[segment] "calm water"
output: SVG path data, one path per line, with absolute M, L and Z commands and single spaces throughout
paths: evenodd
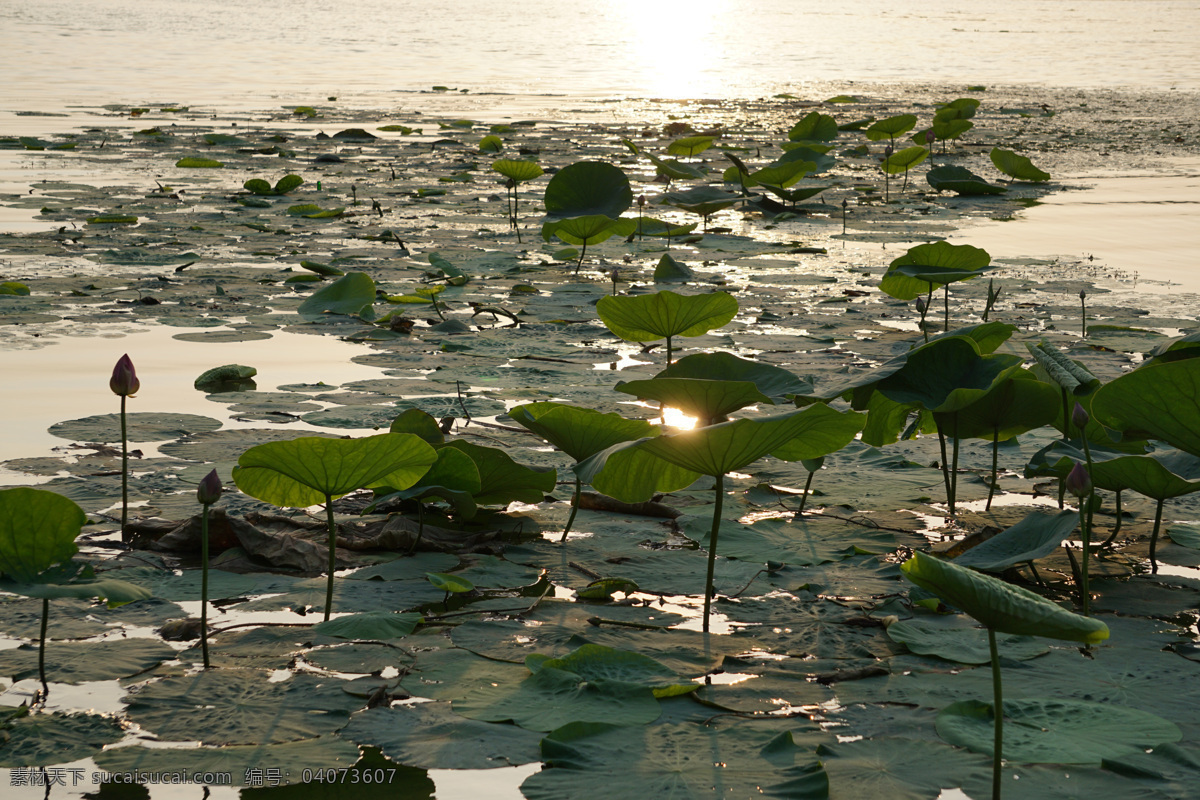
M 1200 4 L 1192 0 L 861 0 L 852 4 L 807 0 L 599 0 L 519 0 L 515 2 L 383 0 L 354 5 L 317 0 L 1 0 L 0 39 L 6 62 L 0 109 L 51 110 L 64 105 L 117 103 L 248 104 L 332 95 L 395 102 L 395 94 L 444 85 L 482 92 L 608 97 L 753 97 L 777 91 L 798 91 L 811 82 L 912 81 L 1199 89 Z

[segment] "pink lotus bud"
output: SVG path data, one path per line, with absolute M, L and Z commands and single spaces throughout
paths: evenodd
M 924 138 L 927 144 L 931 144 L 935 141 L 936 137 L 931 128 L 924 133 Z
M 918 297 L 915 304 L 917 312 L 923 315 L 926 313 L 927 307 L 926 300 L 922 297 Z
M 129 356 L 125 354 L 119 359 L 114 368 L 110 381 L 110 388 L 113 393 L 119 396 L 134 396 L 140 388 L 140 382 L 137 377 L 134 366 Z
M 646 199 L 643 193 L 637 197 L 637 204 L 640 208 L 646 206 Z
M 1088 424 L 1090 420 L 1090 416 L 1080 403 L 1076 401 L 1072 415 L 1072 421 L 1074 425 L 1082 431 Z
M 1081 300 L 1085 300 L 1086 298 L 1086 290 L 1082 289 L 1081 289 L 1079 293 L 1079 296 Z
M 197 499 L 201 504 L 206 506 L 211 505 L 219 499 L 223 491 L 222 483 L 215 468 L 200 481 L 197 491 Z
M 1087 469 L 1082 463 L 1076 462 L 1070 473 L 1068 475 L 1065 482 L 1067 491 L 1081 499 L 1091 494 L 1093 487 L 1091 479 Z

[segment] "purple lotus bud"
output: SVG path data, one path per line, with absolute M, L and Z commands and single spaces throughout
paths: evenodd
M 646 206 L 646 199 L 643 193 L 637 197 L 637 203 L 640 208 Z
M 1082 431 L 1088 424 L 1090 420 L 1090 416 L 1080 403 L 1076 401 L 1072 415 L 1072 421 L 1074 425 Z
M 936 137 L 932 129 L 928 129 L 930 130 L 925 131 L 924 136 L 925 141 L 927 144 L 931 144 L 935 141 Z
M 1081 289 L 1079 293 L 1079 296 L 1081 300 L 1085 300 L 1086 298 L 1086 290 L 1082 289 Z
M 1076 462 L 1066 479 L 1066 489 L 1072 494 L 1081 499 L 1091 494 L 1093 486 L 1090 476 L 1087 469 L 1082 463 Z
M 119 359 L 114 368 L 110 381 L 110 388 L 113 393 L 119 396 L 134 396 L 140 388 L 140 382 L 137 377 L 134 366 L 129 356 L 125 354 Z
M 201 504 L 206 506 L 211 505 L 219 499 L 223 491 L 222 483 L 215 468 L 200 481 L 197 491 L 197 499 Z
M 925 315 L 927 308 L 926 300 L 922 297 L 918 297 L 916 300 L 916 309 L 921 315 Z
M 890 144 L 885 147 L 885 157 L 889 157 L 893 154 L 894 150 L 894 146 Z

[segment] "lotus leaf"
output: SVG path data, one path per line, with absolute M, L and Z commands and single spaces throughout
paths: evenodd
M 687 164 L 674 159 L 664 160 L 648 152 L 646 155 L 655 166 L 657 174 L 665 176 L 672 180 L 702 179 L 707 176 L 705 170 L 701 167 Z
M 739 302 L 728 293 L 720 292 L 698 295 L 681 295 L 665 290 L 651 295 L 633 296 L 604 296 L 597 302 L 597 313 L 603 323 L 617 336 L 628 341 L 643 342 L 666 338 L 668 345 L 668 364 L 671 360 L 671 340 L 676 336 L 698 336 L 725 325 L 736 316 Z
M 657 264 L 652 278 L 656 283 L 663 282 L 687 282 L 696 280 L 696 274 L 685 264 L 676 260 L 668 253 L 664 253 Z
M 926 147 L 913 146 L 896 151 L 885 158 L 882 165 L 882 169 L 889 174 L 896 174 L 903 173 L 925 160 L 929 156 L 929 151 Z
M 892 623 L 887 629 L 888 636 L 894 641 L 904 644 L 913 653 L 936 656 L 945 660 L 974 665 L 985 664 L 990 661 L 988 638 L 984 629 L 973 627 L 969 620 L 963 616 L 945 617 L 928 616 Z M 1050 650 L 1046 645 L 1029 636 L 1006 635 L 996 638 L 1000 656 L 1018 661 L 1028 660 L 1043 655 Z
M 601 216 L 616 218 L 629 208 L 633 201 L 632 191 L 627 177 L 621 169 L 605 162 L 593 161 L 581 161 L 570 165 L 557 172 L 551 179 L 545 191 L 544 204 L 548 218 L 552 220 L 570 217 Z
M 1091 404 L 1093 415 L 1104 425 L 1123 431 L 1142 432 L 1194 455 L 1200 454 L 1200 359 L 1185 359 L 1176 362 L 1158 363 L 1133 370 L 1100 387 L 1094 396 Z
M 807 114 L 789 130 L 788 137 L 790 141 L 831 141 L 837 138 L 838 132 L 838 125 L 832 116 L 813 111 Z
M 606 680 L 622 682 L 651 687 L 658 698 L 690 693 L 700 686 L 680 677 L 672 670 L 654 659 L 640 653 L 594 644 L 585 644 L 566 655 L 555 658 L 533 655 L 526 657 L 526 666 L 535 673 L 546 667 L 572 672 L 587 681 Z
M 518 183 L 526 182 L 541 176 L 544 171 L 540 165 L 531 161 L 508 159 L 500 159 L 492 162 L 490 169 Z
M 121 740 L 125 735 L 123 728 L 115 719 L 97 714 L 39 714 L 19 716 L 0 725 L 0 735 L 4 740 L 4 746 L 0 750 L 0 768 L 28 768 L 73 762 L 97 754 L 105 746 Z
M 614 388 L 643 400 L 653 400 L 699 419 L 702 426 L 722 421 L 732 412 L 750 405 L 761 403 L 774 404 L 773 400 L 760 392 L 754 384 L 748 381 L 716 380 L 693 378 L 673 378 L 660 376 L 653 379 L 618 383 Z
M 419 613 L 397 613 L 389 611 L 374 611 L 344 616 L 314 625 L 313 631 L 322 635 L 348 639 L 391 639 L 402 638 L 413 632 L 423 619 Z
M 78 550 L 75 540 L 88 518 L 75 502 L 53 492 L 25 487 L 17 487 L 0 491 L 0 573 L 18 581 L 30 581 L 49 567 L 72 557 Z
M 726 352 L 692 354 L 679 359 L 657 374 L 654 378 L 697 378 L 752 382 L 760 392 L 773 399 L 782 398 L 811 390 L 811 381 L 800 378 L 787 370 L 768 364 L 742 358 Z
M 939 743 L 889 736 L 880 736 L 842 743 L 821 745 L 816 751 L 829 775 L 832 797 L 863 798 L 887 798 L 891 800 L 923 800 L 947 795 L 946 790 L 964 786 L 987 785 L 987 759 Z
M 667 151 L 670 155 L 690 157 L 695 156 L 711 147 L 715 139 L 713 136 L 692 136 L 675 140 L 668 146 Z
M 990 264 L 990 256 L 986 251 L 967 245 L 954 245 L 940 240 L 934 243 L 917 245 L 892 262 L 880 283 L 880 290 L 893 297 L 903 300 L 912 300 L 925 293 L 952 280 L 962 280 L 980 273 Z M 897 270 L 914 265 L 932 267 L 931 274 L 943 269 L 942 275 L 930 275 L 928 279 L 913 277 Z
M 930 186 L 938 191 L 952 191 L 960 195 L 968 196 L 995 195 L 1007 192 L 1007 188 L 991 184 L 965 167 L 946 165 L 930 169 L 926 174 L 926 179 Z
M 892 139 L 907 132 L 915 127 L 917 122 L 917 116 L 910 114 L 902 114 L 875 121 L 865 130 L 866 138 L 872 141 L 877 141 L 887 139 Z
M 629 420 L 615 413 L 602 414 L 592 409 L 551 402 L 540 402 L 516 406 L 508 411 L 508 417 L 557 447 L 575 461 L 579 462 L 615 444 L 658 434 L 659 428 L 643 420 Z
M 1069 509 L 1052 515 L 1035 512 L 1029 514 L 1016 524 L 962 554 L 954 560 L 955 564 L 989 572 L 1001 572 L 1013 566 L 1047 556 L 1059 547 L 1075 528 L 1078 522 L 1078 514 Z
M 300 315 L 310 321 L 315 321 L 328 314 L 339 314 L 358 317 L 368 321 L 374 318 L 373 304 L 376 298 L 375 282 L 365 272 L 350 272 L 333 283 L 320 289 L 304 301 L 297 310 Z
M 1014 152 L 995 147 L 990 151 L 990 158 L 998 170 L 1014 179 L 1023 181 L 1042 182 L 1050 180 L 1051 176 L 1033 165 L 1029 158 L 1019 155 Z

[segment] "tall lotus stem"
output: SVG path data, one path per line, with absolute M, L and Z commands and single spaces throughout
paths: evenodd
M 890 174 L 887 169 L 887 162 L 894 150 L 893 144 L 889 144 L 885 149 L 884 158 L 880 161 L 885 175 L 885 203 L 890 203 Z
M 122 496 L 121 537 L 123 542 L 127 542 L 131 538 L 127 530 L 128 522 L 128 462 L 126 398 L 134 396 L 141 386 L 130 357 L 126 354 L 119 359 L 114 367 L 110 381 L 110 390 L 121 398 L 120 407 L 120 419 L 122 454 Z
M 988 627 L 988 636 L 993 682 L 993 714 L 994 726 L 992 796 L 993 800 L 1001 800 L 1001 778 L 1003 739 L 1003 695 L 998 650 L 994 628 Z
M 325 501 L 327 524 L 329 533 L 328 550 L 328 571 L 326 597 L 324 613 L 324 621 L 328 621 L 330 617 L 333 599 L 334 575 L 336 563 L 335 549 L 336 543 L 336 525 L 332 507 L 333 499 L 331 495 L 326 492 Z
M 202 573 L 201 596 L 201 639 L 203 664 L 205 669 L 210 668 L 207 629 L 209 549 L 209 507 L 218 500 L 222 492 L 222 485 L 215 468 L 200 482 L 197 492 L 197 499 L 202 504 L 201 525 L 201 563 Z
M 38 663 L 39 676 L 42 687 L 42 695 L 43 703 L 48 694 L 48 685 L 45 670 L 45 648 L 48 624 L 49 606 L 49 597 L 43 598 L 39 640 Z
M 574 520 L 577 513 L 581 498 L 582 483 L 581 479 L 577 476 L 575 482 L 574 497 L 573 495 L 571 510 L 562 535 L 560 542 L 565 542 Z
M 989 511 L 998 480 L 998 439 L 999 425 L 993 426 L 993 436 L 992 459 L 991 479 L 985 511 Z
M 1072 422 L 1079 430 L 1085 455 L 1089 477 L 1093 469 L 1093 462 L 1090 450 L 1090 445 L 1086 433 L 1086 428 L 1090 421 L 1090 415 L 1077 400 L 1072 413 Z M 1094 490 L 1087 501 L 1087 529 L 1090 535 L 1093 526 L 1094 510 L 1095 505 L 1092 501 L 1096 496 Z
M 1092 482 L 1087 468 L 1076 462 L 1065 482 L 1066 487 L 1079 501 L 1079 513 L 1082 538 L 1082 561 L 1080 577 L 1080 596 L 1083 616 L 1090 616 L 1090 599 L 1088 571 L 1090 548 L 1090 533 L 1086 510 L 1092 491 Z
M 1161 498 L 1157 501 L 1155 518 L 1149 554 L 1152 570 L 1152 574 L 1157 574 L 1158 568 L 1156 557 L 1156 547 L 1161 525 L 1163 509 L 1165 500 Z
M 1086 303 L 1086 290 L 1081 289 L 1079 293 L 1079 297 L 1081 301 L 1081 334 L 1082 338 L 1087 338 Z
M 715 477 L 715 498 L 713 520 L 710 533 L 709 549 L 705 590 L 705 596 L 702 629 L 705 633 L 709 632 L 709 618 L 712 598 L 715 593 L 714 582 L 715 561 L 718 537 L 722 511 L 724 488 L 724 473 Z

